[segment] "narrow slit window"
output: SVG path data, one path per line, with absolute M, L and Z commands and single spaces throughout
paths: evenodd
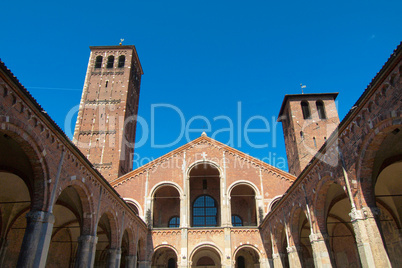
M 317 148 L 316 138 L 314 137 L 313 136 L 314 147 Z
M 106 81 L 105 86 L 106 89 L 108 86 L 108 82 L 110 81 Z
M 309 105 L 307 101 L 302 101 L 301 103 L 301 107 L 303 115 L 303 118 L 306 119 L 311 119 L 311 116 L 310 109 Z
M 97 56 L 95 62 L 95 69 L 98 69 L 102 67 L 102 65 L 103 57 L 101 56 Z
M 107 68 L 113 68 L 114 60 L 114 56 L 109 56 L 108 59 L 107 64 Z
M 326 119 L 326 116 L 324 104 L 321 100 L 318 100 L 316 103 L 317 111 L 320 119 Z
M 125 64 L 125 57 L 126 56 L 123 55 L 119 56 L 118 64 L 118 68 L 123 68 Z

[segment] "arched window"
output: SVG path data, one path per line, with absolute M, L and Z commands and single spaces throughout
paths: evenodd
M 180 227 L 180 218 L 177 216 L 172 217 L 169 221 L 168 226 L 169 227 L 176 228 Z
M 243 226 L 243 222 L 241 218 L 239 217 L 241 216 L 236 215 L 232 215 L 232 225 L 235 226 Z
M 113 68 L 114 60 L 114 56 L 109 56 L 108 59 L 107 64 L 107 68 Z
M 326 119 L 326 115 L 325 111 L 324 104 L 321 100 L 317 100 L 319 101 L 316 101 L 316 105 L 318 114 L 320 119 Z
M 311 115 L 309 105 L 307 101 L 302 101 L 301 103 L 301 107 L 303 115 L 303 118 L 306 119 L 310 119 L 311 117 Z
M 193 206 L 193 226 L 196 227 L 212 227 L 217 226 L 217 218 L 218 210 L 216 201 L 211 197 L 207 195 L 202 195 L 195 200 Z
M 118 68 L 123 68 L 125 64 L 125 57 L 126 56 L 123 55 L 119 56 L 118 64 Z
M 97 69 L 102 67 L 102 65 L 103 57 L 101 56 L 97 56 L 95 62 L 95 68 Z

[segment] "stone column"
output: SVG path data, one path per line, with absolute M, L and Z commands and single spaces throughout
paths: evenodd
M 108 252 L 109 253 L 108 266 L 110 268 L 116 268 L 118 267 L 117 264 L 118 263 L 120 259 L 119 254 L 120 256 L 120 249 L 109 249 Z
M 309 237 L 313 252 L 314 264 L 315 267 L 320 268 L 332 267 L 332 264 L 330 252 L 328 251 L 329 247 L 328 248 L 329 242 L 329 238 L 327 234 L 317 233 L 311 233 Z
M 139 264 L 138 268 L 147 268 L 151 267 L 151 262 L 147 261 L 140 261 Z
M 382 240 L 380 232 L 377 225 L 375 217 L 378 217 L 380 212 L 378 208 L 370 208 L 366 207 L 361 210 L 358 210 L 353 208 L 350 214 L 351 219 L 355 234 L 356 242 L 359 254 L 362 267 L 392 267 Z
M 281 255 L 283 254 L 277 253 L 276 253 L 272 255 L 273 259 L 273 266 L 276 268 L 281 268 L 283 267 L 281 257 L 282 257 Z
M 75 265 L 75 267 L 80 268 L 92 267 L 94 263 L 96 247 L 97 242 L 98 238 L 95 236 L 87 235 L 83 235 L 78 238 L 78 240 L 77 259 Z
M 136 268 L 137 260 L 137 256 L 135 255 L 129 255 L 125 257 L 126 261 L 126 268 Z
M 8 245 L 8 241 L 4 238 L 0 238 L 0 267 L 4 266 L 3 265 L 3 262 L 5 257 Z
M 292 247 L 287 247 L 287 248 L 289 263 L 290 268 L 302 268 L 302 265 L 299 256 L 301 250 L 300 247 L 294 246 L 290 246 Z
M 31 211 L 26 214 L 27 221 L 27 225 L 24 236 L 19 256 L 18 261 L 17 267 L 45 267 L 53 228 L 54 220 L 54 216 L 52 213 L 41 211 Z

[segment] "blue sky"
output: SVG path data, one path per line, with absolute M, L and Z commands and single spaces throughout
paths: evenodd
M 136 46 L 144 71 L 141 88 L 139 114 L 154 130 L 154 144 L 167 145 L 176 140 L 171 146 L 154 146 L 150 136 L 145 144 L 136 149 L 138 161 L 134 166 L 160 156 L 199 136 L 202 131 L 196 131 L 180 138 L 180 117 L 176 110 L 166 107 L 175 107 L 180 110 L 191 129 L 208 127 L 208 120 L 211 124 L 209 135 L 242 151 L 286 170 L 283 160 L 286 159 L 281 126 L 274 123 L 285 94 L 301 94 L 300 83 L 306 85 L 305 93 L 330 92 L 339 92 L 338 102 L 339 114 L 342 119 L 402 39 L 401 15 L 402 1 L 204 1 L 5 1 L 2 5 L 2 33 L 0 37 L 0 57 L 56 122 L 64 129 L 66 114 L 79 103 L 89 56 L 89 46 L 117 45 L 122 37 L 126 40 L 122 43 Z M 263 117 L 269 122 L 270 132 L 250 133 L 247 140 L 244 134 L 245 123 L 251 118 L 257 118 L 249 123 L 249 128 L 261 129 L 265 127 Z M 230 126 L 228 121 L 222 118 L 230 118 L 233 122 L 233 140 L 226 129 Z M 145 130 L 139 126 L 137 136 L 141 137 Z M 154 121 L 151 116 L 152 105 L 159 106 L 154 111 Z

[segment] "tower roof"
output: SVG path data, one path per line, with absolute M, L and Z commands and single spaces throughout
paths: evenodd
M 337 92 L 333 93 L 321 93 L 301 94 L 286 94 L 282 103 L 278 117 L 278 120 L 276 121 L 280 122 L 281 121 L 280 119 L 284 112 L 285 107 L 287 102 L 291 100 L 300 100 L 304 98 L 316 97 L 318 98 L 329 97 L 333 97 L 334 101 L 335 100 L 339 93 Z
M 119 45 L 115 46 L 90 46 L 91 51 L 93 50 L 97 50 L 114 49 L 131 49 L 134 51 L 134 55 L 133 56 L 137 59 L 140 70 L 142 75 L 144 74 L 143 71 L 138 55 L 136 49 L 134 45 Z

